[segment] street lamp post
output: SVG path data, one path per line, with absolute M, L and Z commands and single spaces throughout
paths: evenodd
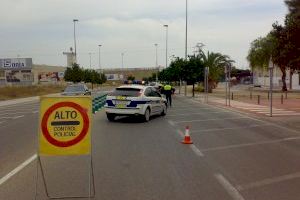
M 230 107 L 231 105 L 230 95 L 231 91 L 230 93 L 231 85 L 231 65 L 229 62 L 228 67 L 228 81 L 229 79 L 228 88 L 228 101 Z
M 224 68 L 225 72 L 225 105 L 227 106 L 228 105 L 227 102 L 228 98 L 227 100 L 228 96 L 228 65 L 225 65 L 225 70 Z
M 157 47 L 158 49 L 158 44 L 155 44 L 156 53 L 155 58 L 156 58 L 155 65 L 156 70 L 157 68 L 156 77 L 156 82 L 158 82 L 158 51 Z
M 76 40 L 76 31 L 75 26 L 76 22 L 80 21 L 77 19 L 73 19 L 74 29 L 74 42 L 75 56 L 75 61 L 77 64 L 77 55 Z
M 186 0 L 186 26 L 185 41 L 185 59 L 187 59 L 187 39 L 188 25 L 187 26 L 188 22 L 188 0 Z
M 99 69 L 102 74 L 101 63 L 101 46 L 103 45 L 98 45 L 99 47 Z
M 166 29 L 166 69 L 168 66 L 168 25 L 164 25 L 164 26 Z

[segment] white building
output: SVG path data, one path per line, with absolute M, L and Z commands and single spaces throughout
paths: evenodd
M 73 63 L 76 63 L 76 58 L 75 53 L 74 53 L 72 48 L 70 48 L 70 52 L 62 52 L 64 53 L 62 54 L 67 56 L 67 67 L 72 67 Z
M 253 74 L 253 81 L 254 85 L 259 85 L 263 87 L 269 87 L 270 84 L 269 71 L 268 69 L 254 69 Z M 300 71 L 298 72 L 299 71 L 294 72 L 291 76 L 290 70 L 288 68 L 286 71 L 286 85 L 288 90 L 300 90 Z M 282 81 L 282 73 L 280 69 L 280 68 L 275 65 L 274 64 L 273 76 L 273 80 L 274 88 L 281 88 L 283 84 Z

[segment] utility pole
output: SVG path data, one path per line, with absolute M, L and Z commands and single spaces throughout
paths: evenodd
M 186 0 L 186 28 L 185 32 L 186 30 L 185 35 L 185 59 L 187 59 L 187 39 L 188 25 L 188 0 Z
M 157 49 L 158 51 L 157 47 L 158 49 L 158 44 L 155 44 L 156 51 L 156 55 L 155 58 L 156 56 L 155 68 L 157 69 L 156 76 L 156 84 L 158 81 L 158 70 L 159 72 L 158 65 L 158 54 Z
M 168 66 L 168 25 L 164 25 L 164 26 L 166 29 L 166 64 L 165 68 L 169 67 Z
M 76 40 L 76 27 L 75 26 L 76 22 L 80 21 L 77 19 L 73 19 L 74 27 L 74 41 L 75 55 L 75 61 L 77 64 L 77 55 Z

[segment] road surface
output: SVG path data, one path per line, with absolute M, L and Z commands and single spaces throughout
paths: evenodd
M 147 124 L 133 118 L 122 118 L 114 122 L 108 122 L 103 110 L 93 116 L 93 128 L 92 132 L 94 185 L 96 194 L 94 199 L 105 200 L 183 200 L 284 200 L 300 200 L 300 153 L 300 135 L 297 131 L 269 122 L 215 106 L 203 104 L 190 98 L 175 96 L 174 105 L 165 117 L 154 117 Z M 0 199 L 11 200 L 34 200 L 37 189 L 37 199 L 47 199 L 40 169 L 37 170 L 36 154 L 37 148 L 38 102 L 27 102 L 27 103 L 1 107 L 0 112 Z M 77 156 L 75 157 L 42 157 L 42 164 L 47 184 L 48 191 L 51 196 L 62 196 L 66 195 L 83 196 L 89 194 L 89 156 Z M 181 144 L 186 125 L 189 126 L 194 145 L 185 145 Z M 38 181 L 35 185 L 38 174 Z

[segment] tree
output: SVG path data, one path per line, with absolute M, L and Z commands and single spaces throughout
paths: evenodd
M 273 28 L 267 36 L 263 38 L 259 38 L 251 43 L 251 46 L 247 58 L 249 62 L 252 69 L 258 67 L 262 68 L 266 68 L 270 60 L 280 68 L 282 72 L 282 81 L 283 83 L 282 90 L 285 91 L 287 90 L 286 83 L 286 69 L 289 68 L 291 77 L 293 72 L 300 69 L 300 40 L 298 39 L 300 34 L 300 0 L 286 0 L 285 2 L 288 7 L 289 12 L 286 16 L 284 25 L 279 25 L 277 22 L 273 24 Z M 290 85 L 292 82 L 290 79 Z
M 136 78 L 132 75 L 129 75 L 127 78 L 127 80 L 134 81 L 135 79 Z
M 192 83 L 193 89 L 192 88 L 193 96 L 194 97 L 195 82 L 199 82 L 204 80 L 204 68 L 205 66 L 203 62 L 199 57 L 195 56 L 189 56 L 189 58 L 187 62 L 186 60 L 186 64 L 182 70 L 183 77 L 185 81 Z
M 65 72 L 64 77 L 65 81 L 69 81 L 75 83 L 77 83 L 83 81 L 83 71 L 78 64 L 75 63 L 71 66 L 73 67 L 67 67 L 66 71 Z
M 234 61 L 230 59 L 230 57 L 226 55 L 222 55 L 221 53 L 207 52 L 207 54 L 204 53 L 204 51 L 200 51 L 199 55 L 198 56 L 202 61 L 204 66 L 209 68 L 209 74 L 208 78 L 209 86 L 209 91 L 211 92 L 213 88 L 215 88 L 223 74 L 224 74 L 224 67 L 234 62 Z

